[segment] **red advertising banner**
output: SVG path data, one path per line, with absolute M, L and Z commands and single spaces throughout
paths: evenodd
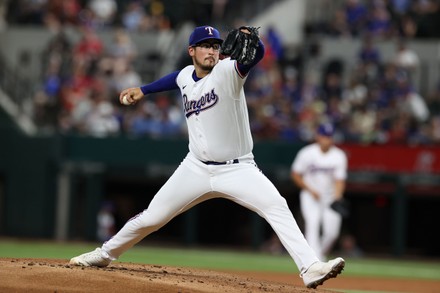
M 345 151 L 348 157 L 349 171 L 375 171 L 395 173 L 440 173 L 440 147 L 420 147 L 398 146 L 365 146 L 344 144 L 338 146 Z

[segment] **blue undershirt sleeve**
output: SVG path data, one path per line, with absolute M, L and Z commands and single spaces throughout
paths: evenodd
M 237 62 L 237 68 L 241 75 L 241 76 L 245 76 L 248 74 L 252 67 L 254 67 L 257 63 L 263 59 L 265 51 L 265 48 L 263 43 L 260 39 L 259 41 L 259 46 L 257 47 L 256 54 L 255 58 L 253 62 L 247 65 L 244 65 Z
M 160 92 L 173 90 L 178 89 L 178 86 L 176 82 L 177 75 L 180 73 L 180 70 L 169 74 L 149 84 L 141 86 L 140 88 L 144 95 Z

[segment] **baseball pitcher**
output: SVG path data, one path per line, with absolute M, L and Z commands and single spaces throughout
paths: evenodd
M 250 128 L 247 107 L 243 87 L 249 72 L 264 56 L 265 48 L 258 34 L 258 28 L 244 27 L 230 31 L 223 42 L 218 30 L 210 26 L 201 26 L 195 28 L 190 36 L 187 51 L 194 64 L 163 77 L 149 84 L 136 88 L 129 88 L 122 91 L 119 98 L 122 104 L 131 105 L 153 93 L 177 89 L 181 91 L 183 111 L 186 117 L 189 137 L 189 152 L 174 173 L 153 198 L 147 209 L 128 221 L 114 237 L 92 252 L 86 253 L 71 259 L 70 264 L 89 266 L 106 266 L 146 236 L 159 229 L 175 217 L 202 202 L 217 197 L 229 199 L 257 213 L 267 221 L 272 227 L 300 270 L 305 285 L 310 288 L 315 288 L 329 278 L 335 277 L 343 270 L 345 263 L 341 257 L 327 262 L 321 262 L 306 241 L 284 199 L 274 186 L 255 164 L 252 152 L 253 144 Z M 228 56 L 220 61 L 220 54 Z

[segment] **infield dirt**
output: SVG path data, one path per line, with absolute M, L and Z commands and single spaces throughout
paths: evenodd
M 258 272 L 224 272 L 181 267 L 114 262 L 108 268 L 92 268 L 78 267 L 69 265 L 67 260 L 43 259 L 0 258 L 0 292 L 118 292 L 207 293 L 235 292 L 239 293 L 270 292 L 311 292 L 315 293 L 336 292 L 331 288 L 358 290 L 369 290 L 397 292 L 439 292 L 440 286 L 440 281 L 426 281 L 416 280 L 359 278 L 347 277 L 342 274 L 335 279 L 330 279 L 323 285 L 314 290 L 305 288 L 300 277 L 291 274 Z

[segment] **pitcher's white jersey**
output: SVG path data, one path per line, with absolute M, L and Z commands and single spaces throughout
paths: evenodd
M 218 62 L 209 75 L 197 81 L 193 80 L 194 65 L 186 66 L 178 75 L 176 81 L 181 91 L 184 110 L 187 122 L 189 137 L 189 149 L 200 161 L 228 161 L 248 155 L 252 152 L 253 143 L 249 123 L 248 112 L 243 87 L 246 78 L 239 75 L 235 67 L 235 61 L 227 58 Z
M 340 148 L 333 146 L 325 153 L 321 151 L 320 147 L 316 142 L 305 147 L 299 151 L 292 165 L 291 170 L 302 175 L 306 185 L 311 186 L 317 191 L 323 201 L 330 202 L 334 200 L 334 184 L 335 180 L 345 180 L 347 176 L 347 158 L 345 153 Z M 308 191 L 302 189 L 301 193 L 308 194 Z

